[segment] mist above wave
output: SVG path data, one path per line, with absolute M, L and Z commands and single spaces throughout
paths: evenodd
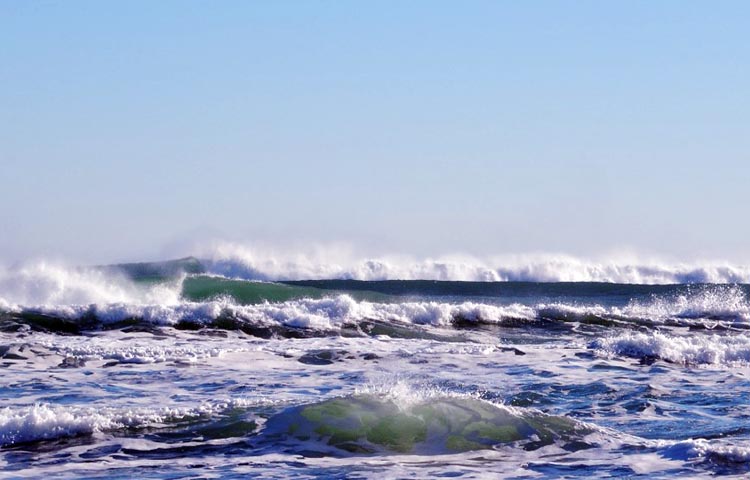
M 347 279 L 368 281 L 381 280 L 421 280 L 468 281 L 591 282 L 642 284 L 717 283 L 750 283 L 750 266 L 713 262 L 690 264 L 674 264 L 651 260 L 645 261 L 615 258 L 598 261 L 587 260 L 571 256 L 546 254 L 493 256 L 482 258 L 463 255 L 453 255 L 422 259 L 400 255 L 384 256 L 372 258 L 358 257 L 345 248 L 311 248 L 306 251 L 286 252 L 274 248 L 251 247 L 227 243 L 221 243 L 197 249 L 195 254 L 201 258 L 210 272 L 227 277 L 267 281 L 321 279 Z

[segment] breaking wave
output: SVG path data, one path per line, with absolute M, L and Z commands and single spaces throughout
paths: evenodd
M 123 272 L 117 269 L 79 268 L 44 262 L 37 262 L 10 269 L 0 269 L 0 308 L 22 305 L 67 305 L 129 303 L 149 303 L 172 304 L 179 302 L 181 277 L 171 282 L 154 284 L 138 285 Z
M 445 328 L 478 325 L 520 326 L 525 325 L 548 326 L 550 322 L 563 324 L 574 322 L 593 325 L 634 327 L 639 326 L 680 325 L 707 329 L 748 328 L 748 304 L 741 291 L 726 288 L 722 293 L 737 302 L 734 306 L 720 300 L 724 297 L 714 292 L 697 293 L 691 298 L 679 297 L 675 305 L 657 296 L 649 304 L 639 301 L 620 307 L 607 307 L 600 305 L 580 305 L 573 303 L 544 303 L 529 305 L 520 303 L 498 304 L 468 301 L 457 303 L 434 301 L 377 302 L 355 299 L 352 295 L 332 293 L 321 298 L 302 298 L 280 302 L 243 305 L 226 296 L 202 302 L 183 301 L 173 304 L 114 303 L 69 305 L 42 305 L 6 309 L 5 317 L 51 329 L 86 330 L 102 328 L 119 328 L 137 323 L 192 329 L 206 327 L 237 329 L 262 336 L 288 333 L 292 330 L 310 335 L 326 335 L 347 329 L 358 329 L 368 323 L 416 328 L 431 327 Z
M 592 342 L 591 346 L 601 354 L 607 356 L 615 356 L 619 355 L 637 358 L 651 358 L 660 359 L 674 363 L 690 365 L 702 364 L 711 365 L 746 365 L 750 363 L 750 337 L 744 334 L 736 335 L 723 335 L 681 336 L 673 335 L 657 332 L 627 332 L 613 337 L 600 339 Z
M 264 336 L 282 333 L 275 328 L 305 330 L 304 334 L 325 335 L 346 328 L 360 329 L 364 321 L 421 327 L 456 327 L 481 324 L 510 326 L 536 324 L 579 322 L 587 324 L 633 326 L 679 325 L 706 328 L 750 328 L 750 312 L 746 285 L 721 285 L 644 286 L 640 285 L 400 281 L 390 282 L 323 281 L 280 283 L 240 280 L 208 275 L 194 258 L 180 261 L 101 268 L 68 268 L 42 263 L 0 272 L 0 320 L 33 324 L 47 329 L 72 332 L 101 328 L 116 328 L 139 322 L 157 326 L 206 327 L 237 329 Z M 601 298 L 602 293 L 613 299 L 623 298 L 622 303 L 600 304 L 588 302 L 587 298 Z
M 746 446 L 731 445 L 717 440 L 695 439 L 674 442 L 658 441 L 654 443 L 662 448 L 662 453 L 664 457 L 681 460 L 703 460 L 715 463 L 726 464 L 745 464 L 750 463 L 750 447 Z
M 75 407 L 71 406 L 54 406 L 46 404 L 38 404 L 26 407 L 7 407 L 0 409 L 0 447 L 32 442 L 118 430 L 185 425 L 185 422 L 195 422 L 234 409 L 248 406 L 252 403 L 241 398 L 222 402 L 206 403 L 194 408 L 132 408 L 128 409 Z
M 381 280 L 430 280 L 500 282 L 515 281 L 538 282 L 601 282 L 635 284 L 736 283 L 750 283 L 750 266 L 716 262 L 696 264 L 672 264 L 658 261 L 618 260 L 590 261 L 566 255 L 511 255 L 480 258 L 463 255 L 444 256 L 431 259 L 418 259 L 405 256 L 385 256 L 377 258 L 360 258 L 343 249 L 336 248 L 311 250 L 303 253 L 290 253 L 256 247 L 252 248 L 234 244 L 223 243 L 196 251 L 210 272 L 233 278 L 271 281 L 317 279 L 348 279 L 368 281 Z
M 120 327 L 130 320 L 137 320 L 157 326 L 185 326 L 189 325 L 240 328 L 246 326 L 255 328 L 270 327 L 286 327 L 320 332 L 337 331 L 345 327 L 356 326 L 363 320 L 370 320 L 411 325 L 450 326 L 457 320 L 488 323 L 499 323 L 507 319 L 534 319 L 534 309 L 521 305 L 500 306 L 469 302 L 454 304 L 438 302 L 409 302 L 398 304 L 359 302 L 348 295 L 340 295 L 328 298 L 295 300 L 279 303 L 265 303 L 254 305 L 238 305 L 227 299 L 199 303 L 187 302 L 171 305 L 125 304 L 42 306 L 26 308 L 13 312 L 30 321 L 39 320 L 41 324 L 50 319 L 63 319 L 78 322 L 83 329 L 103 327 Z M 42 315 L 40 320 L 34 315 Z

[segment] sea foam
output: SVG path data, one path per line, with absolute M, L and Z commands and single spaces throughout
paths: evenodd
M 259 404 L 273 404 L 273 402 L 262 399 L 256 400 L 238 398 L 221 401 L 207 402 L 195 407 L 129 408 L 95 408 L 41 404 L 24 407 L 7 407 L 0 409 L 0 446 L 7 446 L 21 443 L 47 440 L 114 430 L 162 426 L 168 424 L 193 419 L 208 418 L 228 410 Z
M 701 288 L 685 295 L 654 296 L 648 300 L 633 301 L 622 307 L 575 303 L 497 304 L 468 301 L 457 303 L 438 301 L 408 301 L 400 303 L 384 303 L 356 300 L 348 294 L 335 294 L 321 298 L 303 298 L 281 302 L 244 305 L 238 304 L 230 297 L 219 297 L 205 302 L 147 303 L 121 303 L 52 305 L 48 304 L 15 307 L 15 311 L 76 320 L 96 319 L 99 324 L 105 326 L 132 319 L 138 319 L 154 325 L 172 326 L 181 322 L 208 324 L 219 318 L 227 318 L 258 326 L 280 326 L 318 330 L 338 329 L 368 320 L 438 327 L 449 327 L 461 322 L 484 324 L 503 324 L 508 321 L 534 322 L 541 321 L 630 324 L 699 326 L 705 328 L 746 326 L 750 320 L 750 307 L 743 291 L 739 287 L 714 286 Z
M 662 441 L 656 441 L 655 443 L 663 448 L 662 453 L 665 457 L 681 460 L 690 460 L 701 459 L 723 463 L 733 463 L 738 464 L 750 462 L 750 446 L 742 446 L 723 443 L 717 440 L 695 439 L 690 439 L 676 442 Z
M 393 280 L 509 281 L 552 282 L 599 282 L 641 284 L 714 283 L 750 283 L 750 266 L 730 264 L 726 262 L 709 262 L 689 264 L 627 258 L 614 258 L 597 261 L 582 259 L 567 255 L 544 254 L 528 255 L 511 255 L 476 257 L 464 255 L 451 255 L 422 259 L 401 255 L 382 256 L 373 258 L 359 257 L 346 248 L 316 248 L 292 253 L 273 248 L 251 247 L 223 242 L 196 249 L 195 254 L 202 258 L 212 273 L 234 278 L 270 281 L 316 279 Z
M 36 262 L 9 269 L 0 269 L 0 307 L 7 309 L 20 305 L 67 305 L 123 303 L 136 304 L 176 304 L 179 300 L 180 279 L 171 282 L 141 287 L 114 270 L 107 270 L 92 268 L 78 268 L 44 262 Z
M 7 407 L 0 410 L 0 445 L 4 446 L 27 442 L 51 439 L 117 429 L 139 427 L 155 423 L 162 423 L 168 418 L 179 418 L 185 416 L 188 412 L 175 411 L 165 409 L 160 411 L 144 409 L 125 410 L 120 412 L 97 409 L 86 409 L 52 406 L 44 404 L 32 405 L 34 406 L 15 408 Z
M 378 303 L 364 301 L 358 302 L 347 294 L 319 299 L 304 299 L 254 305 L 237 305 L 227 298 L 204 302 L 185 302 L 174 305 L 125 304 L 121 303 L 84 305 L 43 305 L 25 308 L 23 311 L 71 319 L 96 318 L 104 325 L 137 318 L 153 324 L 169 326 L 185 321 L 200 323 L 209 322 L 222 316 L 235 318 L 256 325 L 281 325 L 289 327 L 313 329 L 333 329 L 356 323 L 362 320 L 376 320 L 420 325 L 449 326 L 456 320 L 490 323 L 499 323 L 507 319 L 534 319 L 535 309 L 519 304 L 500 306 L 469 302 L 455 304 L 439 302 L 407 302 L 398 304 Z
M 589 345 L 601 354 L 609 357 L 620 355 L 637 358 L 652 357 L 675 363 L 691 365 L 697 364 L 714 365 L 745 365 L 750 363 L 750 337 L 744 334 L 734 335 L 702 335 L 680 336 L 656 332 L 643 333 L 639 332 L 628 332 L 615 336 L 596 340 Z
M 631 301 L 626 307 L 615 311 L 623 316 L 658 319 L 709 319 L 725 321 L 746 322 L 750 321 L 750 304 L 744 291 L 736 285 L 713 285 L 709 286 L 692 286 L 686 293 L 664 296 L 654 296 L 646 301 Z
M 39 343 L 51 351 L 66 358 L 70 357 L 86 361 L 97 360 L 113 360 L 119 363 L 141 364 L 169 362 L 184 363 L 193 363 L 202 360 L 218 357 L 227 352 L 242 350 L 238 348 L 230 349 L 213 346 L 191 345 L 156 345 L 152 344 L 138 345 L 131 341 L 126 343 L 120 339 L 108 340 L 102 340 L 95 337 L 70 337 L 63 340 L 51 336 L 47 339 L 43 339 Z

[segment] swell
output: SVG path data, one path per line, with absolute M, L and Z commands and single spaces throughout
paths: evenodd
M 279 283 L 242 280 L 187 272 L 198 267 L 195 259 L 184 259 L 175 263 L 139 264 L 122 269 L 84 269 L 38 264 L 0 273 L 0 330 L 14 331 L 25 326 L 55 332 L 77 333 L 104 328 L 141 328 L 169 326 L 186 329 L 214 328 L 240 330 L 259 336 L 316 336 L 332 334 L 418 336 L 435 329 L 526 326 L 546 328 L 574 324 L 633 327 L 683 326 L 707 329 L 747 329 L 750 325 L 749 285 L 640 285 L 593 283 L 574 283 L 395 281 L 322 280 Z
M 653 329 L 663 326 L 677 326 L 709 330 L 746 329 L 750 327 L 750 308 L 745 291 L 739 287 L 708 287 L 687 290 L 667 296 L 651 296 L 621 304 L 583 303 L 559 300 L 542 303 L 494 302 L 482 296 L 481 301 L 452 301 L 448 298 L 397 298 L 402 301 L 379 301 L 363 300 L 342 292 L 316 291 L 317 297 L 308 296 L 306 290 L 288 290 L 285 285 L 247 283 L 239 286 L 232 281 L 229 289 L 210 290 L 217 293 L 200 301 L 182 300 L 172 303 L 133 303 L 123 302 L 61 305 L 9 306 L 0 316 L 0 329 L 12 332 L 25 326 L 55 332 L 78 333 L 88 330 L 126 328 L 172 327 L 192 330 L 211 328 L 238 330 L 260 337 L 299 337 L 341 335 L 387 335 L 399 337 L 425 337 L 441 334 L 441 330 L 524 327 L 551 328 L 572 328 L 576 325 Z M 245 300 L 268 291 L 285 296 L 301 295 L 286 301 L 264 301 L 244 304 L 231 296 L 232 291 Z M 216 287 L 224 285 L 225 281 L 205 280 Z
M 508 445 L 526 450 L 535 450 L 557 442 L 564 448 L 580 449 L 593 447 L 582 440 L 593 431 L 591 427 L 566 417 L 555 417 L 524 409 L 506 407 L 468 396 L 442 394 L 420 399 L 389 398 L 383 395 L 357 394 L 290 408 L 270 418 L 265 427 L 262 440 L 292 446 L 296 443 L 304 446 L 305 451 L 335 456 L 350 454 L 409 454 L 436 455 L 495 448 L 500 445 Z
M 577 445 L 596 428 L 566 417 L 548 415 L 529 409 L 499 405 L 472 396 L 436 391 L 418 395 L 408 391 L 394 396 L 380 393 L 360 393 L 288 407 L 265 400 L 234 399 L 205 403 L 195 407 L 123 408 L 38 405 L 0 408 L 0 447 L 14 447 L 103 432 L 125 437 L 130 431 L 159 430 L 161 439 L 169 436 L 171 442 L 193 443 L 197 437 L 204 440 L 236 438 L 248 440 L 244 454 L 262 454 L 266 447 L 276 452 L 282 446 L 303 456 L 325 454 L 335 456 L 347 456 L 353 454 L 424 454 L 431 455 L 488 449 L 504 444 L 529 450 L 537 449 L 555 443 Z
M 0 448 L 44 451 L 59 441 L 105 433 L 118 440 L 133 435 L 155 433 L 130 445 L 115 442 L 111 454 L 127 454 L 130 458 L 149 457 L 154 449 L 183 457 L 193 451 L 201 452 L 210 448 L 233 456 L 238 446 L 243 456 L 254 456 L 283 449 L 300 457 L 335 457 L 405 455 L 437 456 L 484 450 L 531 451 L 552 447 L 552 452 L 563 450 L 571 452 L 601 448 L 623 451 L 635 450 L 673 460 L 703 462 L 745 470 L 750 458 L 750 448 L 720 439 L 648 440 L 579 421 L 570 417 L 549 415 L 533 409 L 507 406 L 490 402 L 473 396 L 440 391 L 418 392 L 408 390 L 396 392 L 363 392 L 290 406 L 267 400 L 229 399 L 191 407 L 127 408 L 36 405 L 24 407 L 7 407 L 0 409 Z

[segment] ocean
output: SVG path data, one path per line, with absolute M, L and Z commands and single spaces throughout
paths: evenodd
M 89 267 L 39 262 L 4 268 L 0 273 L 0 478 L 588 478 L 663 478 L 746 477 L 750 471 L 750 270 L 725 265 L 680 267 L 582 263 L 565 260 L 530 262 L 507 266 L 455 261 L 426 262 L 368 261 L 355 264 L 250 259 L 226 256 Z

